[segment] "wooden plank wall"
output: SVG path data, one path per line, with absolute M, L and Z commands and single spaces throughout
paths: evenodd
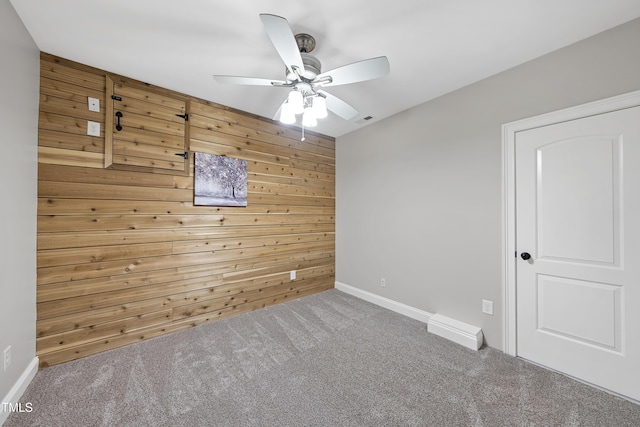
M 310 133 L 303 144 L 298 130 L 278 126 L 273 122 L 177 93 L 170 94 L 190 100 L 190 150 L 231 156 L 248 160 L 249 181 L 248 207 L 242 208 L 193 207 L 193 155 L 188 176 L 104 169 L 105 72 L 43 53 L 41 57 L 41 81 L 39 137 L 37 320 L 37 351 L 41 368 L 260 308 L 331 288 L 334 284 L 335 140 Z M 87 120 L 101 122 L 102 137 L 86 136 Z M 88 112 L 87 96 L 100 99 L 101 113 Z M 138 83 L 151 91 L 169 94 L 167 90 Z M 289 271 L 297 270 L 297 280 L 291 281 Z

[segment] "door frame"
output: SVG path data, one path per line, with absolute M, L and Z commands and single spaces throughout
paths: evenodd
M 516 217 L 515 200 L 516 196 L 515 179 L 515 142 L 517 133 L 523 131 L 609 112 L 633 107 L 640 106 L 640 90 L 604 99 L 512 122 L 502 125 L 502 272 L 503 328 L 503 351 L 508 355 L 517 356 L 516 268 L 517 264 L 516 249 Z

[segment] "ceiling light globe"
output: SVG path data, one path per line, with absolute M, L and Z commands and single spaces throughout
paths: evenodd
M 291 105 L 293 114 L 302 114 L 304 107 L 304 102 L 302 93 L 296 90 L 292 90 L 288 96 L 288 103 Z
M 282 107 L 281 109 L 279 121 L 283 123 L 284 124 L 293 124 L 296 122 L 296 118 L 291 105 L 290 106 L 289 102 L 285 102 Z
M 313 127 L 317 126 L 317 121 L 312 107 L 306 107 L 304 110 L 302 121 L 303 126 L 308 127 Z
M 317 96 L 313 98 L 313 108 L 315 117 L 318 119 L 326 118 L 328 114 L 327 111 L 325 98 L 321 96 Z

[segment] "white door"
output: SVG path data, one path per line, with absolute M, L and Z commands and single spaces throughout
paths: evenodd
M 516 271 L 517 355 L 524 358 L 640 401 L 640 106 L 519 132 L 515 136 L 516 227 Z

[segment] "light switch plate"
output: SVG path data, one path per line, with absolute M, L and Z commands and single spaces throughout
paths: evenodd
M 100 123 L 98 122 L 88 121 L 87 130 L 87 134 L 91 136 L 100 136 Z
M 90 97 L 88 97 L 88 105 L 89 111 L 98 112 L 100 111 L 100 103 L 99 99 Z
M 483 313 L 490 315 L 493 315 L 493 302 L 488 300 L 482 300 L 482 309 Z

